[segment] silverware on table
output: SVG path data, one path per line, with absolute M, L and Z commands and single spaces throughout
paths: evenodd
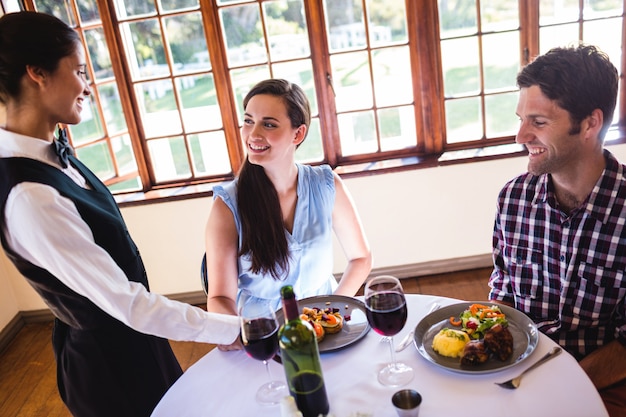
M 542 364 L 561 353 L 562 349 L 559 347 L 555 347 L 545 355 L 531 366 L 525 370 L 516 377 L 510 380 L 500 383 L 495 382 L 495 384 L 508 389 L 515 389 L 519 387 L 521 382 L 521 377 L 526 373 Z
M 412 330 L 406 335 L 398 345 L 394 351 L 399 352 L 407 348 L 413 341 L 414 334 L 414 330 Z M 439 308 L 441 304 L 437 303 L 434 303 L 431 307 L 431 308 L 427 314 L 427 315 L 433 312 Z

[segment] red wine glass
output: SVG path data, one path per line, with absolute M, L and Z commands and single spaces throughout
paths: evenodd
M 389 343 L 391 355 L 391 362 L 384 367 L 378 374 L 378 380 L 382 385 L 391 386 L 398 386 L 405 385 L 413 379 L 414 373 L 411 367 L 396 360 L 393 336 L 402 330 L 407 320 L 407 308 L 405 296 L 400 282 L 397 278 L 385 275 L 373 278 L 367 282 L 364 292 L 367 319 L 373 330 L 382 335 L 390 338 Z
M 256 399 L 259 404 L 266 405 L 276 405 L 280 403 L 281 399 L 289 394 L 285 383 L 273 379 L 268 361 L 278 352 L 278 333 L 279 325 L 275 313 L 268 303 L 242 293 L 239 302 L 239 313 L 241 325 L 241 338 L 244 349 L 248 356 L 263 362 L 267 371 L 269 382 L 265 383 L 257 390 Z

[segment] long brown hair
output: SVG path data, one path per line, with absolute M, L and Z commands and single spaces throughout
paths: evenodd
M 238 175 L 237 192 L 237 204 L 242 226 L 242 240 L 239 256 L 249 255 L 251 259 L 251 270 L 255 273 L 269 274 L 276 280 L 288 274 L 289 264 L 289 250 L 278 194 L 274 186 L 262 166 L 252 164 L 246 159 Z M 285 104 L 292 128 L 296 128 L 304 124 L 308 128 L 310 121 L 310 108 L 308 100 L 303 90 L 297 85 L 281 79 L 267 79 L 256 84 L 244 98 L 243 105 L 245 109 L 250 99 L 255 95 L 264 94 L 280 97 Z

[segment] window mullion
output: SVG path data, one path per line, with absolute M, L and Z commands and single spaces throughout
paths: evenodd
M 239 123 L 237 113 L 237 99 L 232 95 L 233 90 L 228 70 L 225 40 L 220 27 L 218 9 L 215 0 L 199 0 L 209 54 L 211 59 L 213 75 L 215 79 L 215 87 L 218 103 L 220 103 L 221 114 L 231 166 L 235 174 L 239 171 L 245 154 L 238 127 Z
M 413 69 L 413 80 L 415 103 L 416 130 L 418 137 L 418 148 L 421 153 L 438 153 L 443 151 L 445 124 L 444 116 L 445 112 L 443 100 L 434 100 L 433 97 L 444 98 L 441 59 L 439 41 L 439 21 L 437 9 L 437 3 L 430 0 L 419 0 L 411 1 L 407 0 L 406 5 L 408 17 L 407 21 L 409 36 L 409 43 L 416 46 L 412 48 L 411 59 L 411 65 Z
M 304 1 L 305 11 L 308 24 L 308 30 L 313 71 L 317 93 L 318 109 L 326 162 L 333 167 L 337 167 L 341 152 L 338 124 L 333 86 L 332 73 L 330 65 L 328 45 L 325 28 L 326 27 L 322 2 L 312 1 Z
M 116 17 L 115 12 L 115 7 L 112 0 L 97 0 L 104 33 L 110 53 L 111 63 L 119 93 L 121 103 L 138 169 L 143 191 L 148 191 L 153 186 L 154 182 L 150 174 L 151 171 L 149 165 L 148 153 L 144 151 L 144 141 L 141 135 L 140 125 L 141 121 L 136 107 L 132 84 L 130 80 L 130 71 L 126 57 L 126 55 L 120 46 L 122 44 Z
M 524 65 L 528 64 L 533 57 L 539 54 L 539 0 L 529 0 L 527 1 L 519 1 L 520 26 L 521 30 L 520 41 L 521 39 L 520 52 L 521 53 L 520 60 L 521 64 Z

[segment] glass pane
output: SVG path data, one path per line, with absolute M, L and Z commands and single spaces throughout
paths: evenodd
M 408 46 L 401 47 L 379 49 L 372 52 L 373 66 L 374 86 L 377 106 L 386 106 L 413 103 L 413 95 L 411 71 L 411 66 Z
M 622 14 L 623 6 L 623 0 L 586 0 L 585 2 L 583 18 L 586 19 L 614 16 L 619 16 Z
M 577 23 L 556 26 L 541 27 L 539 31 L 540 35 L 540 54 L 544 54 L 553 47 L 557 47 L 578 44 L 579 36 L 579 29 Z
M 621 43 L 622 18 L 617 18 L 613 19 L 606 19 L 597 21 L 583 22 L 583 39 L 585 43 L 598 46 L 601 50 L 608 54 L 611 61 L 617 68 L 620 68 L 621 56 L 622 52 L 621 48 L 622 42 Z
M 493 90 L 498 90 L 504 88 L 516 88 L 516 76 L 520 68 L 520 60 L 519 48 L 515 47 L 519 42 L 519 32 L 515 31 L 483 36 L 483 54 L 484 76 L 484 87 L 486 91 Z
M 122 193 L 127 192 L 140 191 L 142 187 L 141 184 L 141 180 L 139 176 L 138 176 L 131 179 L 117 183 L 108 186 L 109 190 L 113 193 Z
M 369 58 L 367 52 L 363 51 L 344 54 L 340 54 L 331 56 L 331 63 L 333 74 L 332 82 L 335 95 L 337 112 L 359 109 L 371 108 L 373 102 L 371 81 L 369 69 Z
M 166 11 L 170 11 L 182 9 L 197 8 L 199 5 L 199 0 L 160 0 L 162 10 Z
M 270 53 L 273 61 L 306 57 L 310 55 L 309 41 L 306 23 L 306 18 L 304 14 L 304 6 L 302 0 L 286 0 L 281 1 L 269 1 L 263 3 Z
M 312 65 L 310 60 L 297 60 L 299 61 L 294 61 L 272 65 L 273 78 L 283 78 L 300 86 L 305 92 L 310 103 L 312 116 L 316 116 L 318 112 L 316 92 L 314 83 Z
M 189 137 L 190 146 L 194 168 L 196 175 L 214 175 L 227 174 L 232 172 L 229 160 L 228 150 L 226 144 L 226 140 L 223 131 L 217 131 L 191 135 Z
M 137 171 L 137 167 L 130 136 L 128 134 L 118 137 L 111 138 L 111 144 L 117 163 L 120 175 L 125 175 Z
M 481 116 L 480 98 L 476 97 L 471 98 L 448 100 L 445 102 L 446 112 L 446 125 L 447 143 L 454 143 L 482 139 L 483 135 Z
M 478 45 L 478 38 L 475 37 L 441 41 L 441 48 L 444 79 L 444 89 L 446 97 L 451 97 L 463 94 L 477 94 L 480 90 L 480 75 Z
M 169 75 L 169 69 L 166 62 L 160 29 L 157 19 L 152 19 L 130 23 L 126 23 L 119 26 L 124 40 L 130 66 L 134 79 L 145 77 Z
M 71 0 L 35 0 L 34 3 L 37 11 L 48 14 L 53 15 L 63 21 L 71 27 L 76 27 L 77 23 L 76 15 L 74 13 Z
M 368 0 L 367 4 L 369 23 L 369 27 L 370 45 L 374 47 L 383 46 L 393 43 L 404 43 L 408 41 L 406 18 L 405 0 Z
M 518 93 L 510 93 L 487 96 L 485 97 L 486 127 L 486 134 L 487 138 L 501 137 L 506 136 L 514 136 L 517 132 L 519 125 L 519 121 L 515 113 L 517 105 Z
M 372 111 L 362 112 L 338 115 L 339 130 L 342 154 L 345 156 L 366 153 L 378 152 L 378 144 L 376 138 L 374 115 Z
M 138 15 L 144 15 L 153 14 L 156 12 L 156 8 L 154 0 L 116 0 L 115 4 L 117 11 L 118 17 L 123 18 L 130 17 Z
M 173 68 L 175 73 L 194 71 L 207 71 L 211 69 L 209 57 L 202 20 L 200 13 L 190 13 L 164 19 L 166 31 L 166 35 L 174 64 Z
M 212 74 L 205 74 L 201 75 L 176 78 L 175 81 L 182 108 L 181 110 L 185 131 L 190 132 L 222 128 L 222 123 L 221 112 L 218 104 L 217 99 L 213 76 Z
M 76 146 L 104 137 L 104 132 L 100 116 L 96 105 L 94 96 L 92 94 L 84 104 L 89 104 L 83 106 L 81 116 L 82 118 L 80 123 L 69 127 L 71 132 L 73 144 Z
M 416 146 L 417 140 L 415 126 L 415 115 L 413 106 L 405 106 L 401 107 L 378 110 L 378 119 L 380 128 L 381 144 L 381 150 L 384 151 L 396 150 Z
M 539 0 L 539 26 L 558 24 L 556 23 L 574 22 L 578 20 L 579 13 L 578 4 L 579 0 Z
M 4 13 L 20 12 L 21 8 L 21 0 L 3 0 L 2 3 L 4 9 Z M 2 8 L 0 8 L 0 16 L 2 16 Z
M 258 4 L 249 4 L 247 5 L 220 9 L 220 18 L 222 27 L 224 31 L 224 38 L 226 43 L 229 66 L 232 67 L 267 62 L 267 55 L 263 40 L 264 39 Z
M 321 162 L 324 158 L 323 146 L 322 142 L 319 119 L 317 118 L 313 118 L 309 127 L 309 130 L 306 138 L 296 150 L 296 161 L 302 163 L 310 163 Z
M 329 47 L 332 52 L 361 48 L 366 46 L 366 34 L 362 4 L 360 0 L 324 0 L 324 9 L 326 14 L 327 32 L 327 36 L 329 40 Z
M 579 0 L 540 0 L 539 8 L 540 18 L 539 22 L 541 26 L 545 25 L 577 21 L 579 17 Z
M 459 36 L 464 36 L 477 33 L 476 0 L 459 0 L 455 1 L 443 0 L 438 0 L 438 5 L 440 24 L 440 35 L 441 39 Z
M 245 96 L 252 88 L 255 84 L 263 80 L 271 77 L 269 69 L 266 65 L 259 66 L 239 69 L 231 71 L 231 80 L 234 91 L 233 90 L 236 100 L 236 105 L 239 123 L 243 120 L 243 100 Z
M 148 146 L 154 169 L 155 178 L 157 182 L 186 178 L 190 176 L 191 172 L 189 165 L 184 139 L 182 136 L 152 140 L 148 142 Z
M 90 59 L 93 67 L 95 79 L 97 80 L 101 80 L 114 77 L 111 60 L 103 30 L 101 27 L 96 29 L 85 30 L 84 33 Z
M 88 23 L 93 23 L 100 22 L 100 17 L 98 8 L 96 0 L 78 0 L 77 5 L 80 17 L 80 19 L 83 24 Z
M 481 12 L 481 29 L 483 33 L 488 32 L 511 30 L 518 29 L 520 25 L 519 20 L 519 13 L 518 0 L 480 0 Z
M 170 80 L 157 81 L 138 84 L 135 86 L 137 101 L 141 112 L 142 122 L 146 138 L 176 134 L 181 133 L 182 129 L 178 110 L 173 92 L 172 84 Z
M 99 142 L 76 150 L 77 157 L 91 169 L 101 180 L 115 177 L 115 171 L 109 150 L 107 146 L 107 142 Z
M 98 89 L 101 105 L 103 109 L 104 117 L 109 135 L 128 130 L 125 120 L 117 85 L 113 83 L 110 83 L 99 86 Z

